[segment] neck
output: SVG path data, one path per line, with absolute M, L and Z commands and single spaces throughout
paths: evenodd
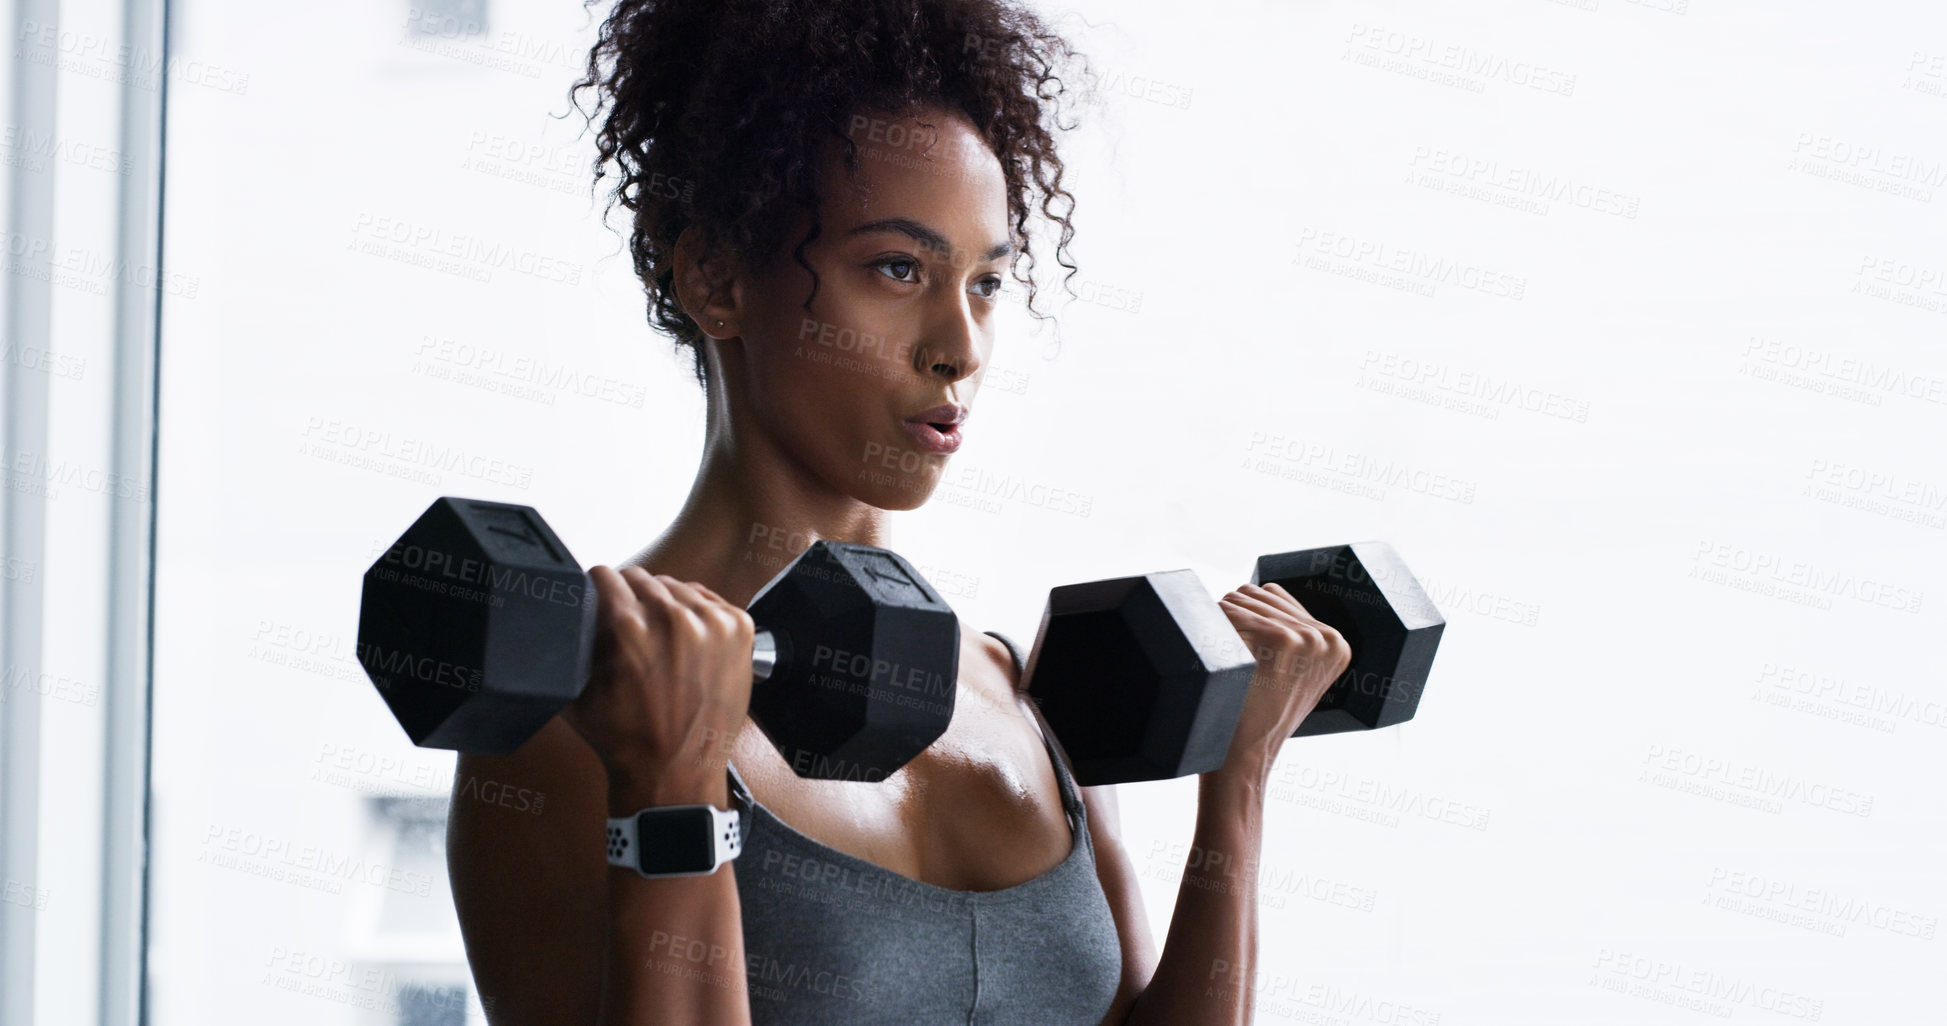
M 891 531 L 887 512 L 836 490 L 794 459 L 721 389 L 722 374 L 714 374 L 707 392 L 706 433 L 703 455 L 688 497 L 668 528 L 629 562 L 655 573 L 704 584 L 730 602 L 745 605 L 796 556 L 814 542 L 823 539 L 885 547 Z

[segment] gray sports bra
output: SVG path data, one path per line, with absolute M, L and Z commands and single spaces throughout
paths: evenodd
M 1068 769 L 1048 740 L 1045 722 L 1042 729 L 1073 836 L 1071 851 L 1062 862 L 1036 878 L 997 891 L 961 891 L 924 883 L 820 843 L 790 827 L 754 800 L 734 766 L 729 768 L 731 792 L 743 822 L 743 851 L 733 865 L 741 904 L 752 1022 L 758 1026 L 933 1026 L 987 1024 L 998 1026 L 1098 1026 L 1112 1001 L 1121 971 L 1119 939 L 1096 869 L 1083 804 Z M 1024 658 L 1017 644 L 1003 635 L 989 631 L 1007 646 L 1019 670 Z

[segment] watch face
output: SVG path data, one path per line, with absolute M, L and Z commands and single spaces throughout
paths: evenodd
M 638 855 L 641 872 L 653 874 L 706 872 L 713 868 L 715 849 L 713 841 L 714 819 L 707 807 L 646 810 L 638 814 Z

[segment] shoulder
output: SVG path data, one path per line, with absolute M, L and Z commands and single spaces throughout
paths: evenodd
M 1006 643 L 991 633 L 970 631 L 971 636 L 980 649 L 980 654 L 986 664 L 990 664 L 1008 684 L 1010 690 L 1017 695 L 1024 693 L 1024 679 L 1014 653 Z M 1024 661 L 1027 653 L 1025 649 L 1020 649 L 1020 658 Z

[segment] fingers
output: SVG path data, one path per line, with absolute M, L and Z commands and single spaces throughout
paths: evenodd
M 1234 628 L 1249 641 L 1255 638 L 1276 637 L 1288 629 L 1286 623 L 1228 599 L 1220 601 L 1220 606 Z
M 620 573 L 605 565 L 597 565 L 587 571 L 598 600 L 598 608 L 610 607 L 634 596 L 632 592 Z
M 653 574 L 639 566 L 627 566 L 618 574 L 627 584 L 635 598 L 647 609 L 660 612 L 666 617 L 672 612 L 697 610 L 708 606 L 709 602 L 695 591 L 693 586 L 667 575 Z
M 1347 646 L 1343 637 L 1335 628 L 1309 615 L 1288 592 L 1274 584 L 1275 591 L 1248 584 L 1226 596 L 1223 602 L 1231 608 L 1248 611 L 1264 621 L 1258 629 L 1293 635 L 1302 638 L 1315 637 L 1330 647 L 1337 648 Z
M 614 604 L 618 616 L 631 612 L 646 626 L 652 625 L 661 630 L 680 630 L 697 637 L 709 634 L 712 630 L 754 634 L 754 627 L 747 613 L 702 584 L 684 581 L 668 575 L 654 574 L 639 566 L 628 566 L 618 572 L 602 566 L 590 571 L 592 577 L 597 577 L 598 594 L 605 604 Z
M 1278 625 L 1256 614 L 1240 611 L 1232 607 L 1226 607 L 1224 611 L 1231 621 L 1231 625 L 1254 659 L 1261 658 L 1279 647 L 1283 632 Z
M 626 574 L 605 566 L 598 565 L 589 570 L 589 576 L 597 598 L 597 614 L 616 622 L 633 620 L 640 624 L 643 620 L 640 600 Z
M 1289 614 L 1245 595 L 1231 595 L 1220 601 L 1220 607 L 1230 619 L 1234 628 L 1243 636 L 1255 655 L 1261 657 L 1268 651 L 1274 651 L 1290 644 L 1306 644 L 1313 636 L 1303 622 L 1294 620 Z
M 665 615 L 670 608 L 680 607 L 681 602 L 672 595 L 664 577 L 652 574 L 638 566 L 628 566 L 620 572 L 645 610 L 652 610 Z
M 1225 597 L 1222 601 L 1253 612 L 1270 619 L 1284 621 L 1296 620 L 1289 611 L 1272 604 L 1259 596 L 1239 590 Z
M 1314 616 L 1287 590 L 1274 582 L 1266 586 L 1244 585 L 1234 594 L 1253 598 L 1272 608 L 1279 609 L 1287 615 L 1313 626 L 1328 638 L 1336 638 L 1340 634 L 1335 628 Z
M 1235 593 L 1226 599 L 1233 607 L 1251 612 L 1263 620 L 1268 628 L 1282 634 L 1304 637 L 1322 633 L 1321 629 L 1330 630 L 1316 620 L 1298 615 L 1263 598 L 1261 594 Z
M 689 611 L 705 622 L 728 631 L 754 633 L 754 628 L 746 611 L 741 607 L 729 602 L 703 584 L 696 582 L 684 582 L 666 576 L 662 578 L 675 596 L 682 600 Z
M 714 602 L 726 605 L 733 605 L 705 585 L 699 582 L 685 582 L 693 589 Z
M 712 608 L 713 603 L 698 590 L 699 586 L 668 575 L 655 575 L 655 579 L 665 587 L 676 604 L 689 611 L 701 614 Z
M 1279 584 L 1274 582 L 1264 586 L 1247 584 L 1240 587 L 1240 591 L 1255 595 L 1274 606 L 1278 606 L 1309 620 L 1316 620 L 1300 602 Z

